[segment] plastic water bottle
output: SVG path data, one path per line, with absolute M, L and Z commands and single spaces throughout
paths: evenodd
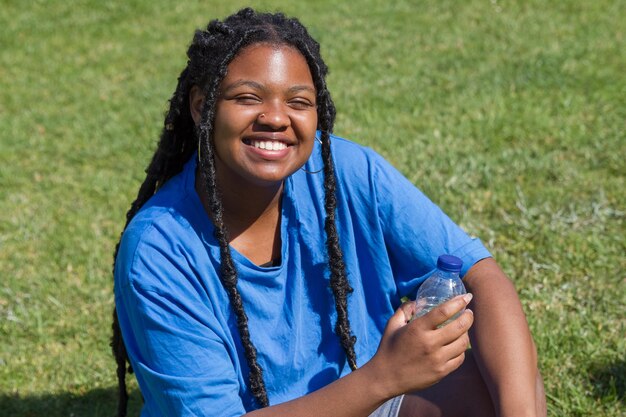
M 442 303 L 459 295 L 465 294 L 466 290 L 460 278 L 460 273 L 463 263 L 461 259 L 452 255 L 440 255 L 437 262 L 437 267 L 431 275 L 422 283 L 417 292 L 416 297 L 416 312 L 413 319 L 420 317 L 426 314 L 434 308 Z M 442 327 L 459 316 L 460 312 L 439 326 Z

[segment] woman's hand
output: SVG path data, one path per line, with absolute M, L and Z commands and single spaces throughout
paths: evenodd
M 434 384 L 459 367 L 464 360 L 465 352 L 469 342 L 468 331 L 473 322 L 473 313 L 466 309 L 459 317 L 443 327 L 438 327 L 466 307 L 471 299 L 471 294 L 455 298 L 435 308 L 427 314 L 409 322 L 415 310 L 415 302 L 404 303 L 389 320 L 377 352 L 372 359 L 363 366 L 328 385 L 302 397 L 273 406 L 250 412 L 249 416 L 274 416 L 278 415 L 301 416 L 347 416 L 351 417 L 368 415 L 390 398 L 401 394 L 423 389 Z
M 471 293 L 455 298 L 433 309 L 427 314 L 409 322 L 415 311 L 415 302 L 405 302 L 389 320 L 376 354 L 364 367 L 368 367 L 377 377 L 374 383 L 380 384 L 385 396 L 391 397 L 412 391 L 423 389 L 436 383 L 461 365 L 465 356 L 465 352 L 469 345 L 468 331 L 473 322 L 473 313 L 467 309 L 457 318 L 443 327 L 437 327 L 465 308 L 472 298 Z

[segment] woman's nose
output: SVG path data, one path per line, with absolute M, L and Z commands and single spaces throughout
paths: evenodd
M 256 120 L 258 124 L 270 127 L 274 129 L 278 129 L 286 127 L 290 125 L 290 119 L 288 115 L 285 111 L 278 108 L 274 108 L 270 109 L 267 109 L 259 114 Z

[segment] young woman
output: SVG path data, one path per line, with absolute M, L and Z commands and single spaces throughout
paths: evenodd
M 166 116 L 160 142 L 134 204 L 116 254 L 113 350 L 117 359 L 121 398 L 119 415 L 126 415 L 126 361 L 135 372 L 145 402 L 142 416 L 408 416 L 461 415 L 537 416 L 543 414 L 544 401 L 533 343 L 515 290 L 479 241 L 469 237 L 405 178 L 373 151 L 332 135 L 335 111 L 325 80 L 327 69 L 319 54 L 319 46 L 296 19 L 245 9 L 221 22 L 216 20 L 195 35 Z M 443 328 L 437 326 L 467 306 L 471 296 L 459 297 L 408 323 L 415 305 L 400 300 L 415 291 L 442 253 L 452 253 L 464 260 L 464 281 L 474 299 L 458 318 Z

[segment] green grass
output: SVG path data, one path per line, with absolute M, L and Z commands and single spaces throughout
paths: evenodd
M 626 105 L 624 1 L 457 1 L 336 2 L 319 0 L 304 2 L 255 1 L 256 7 L 300 16 L 320 42 L 331 71 L 329 82 L 339 112 L 335 132 L 377 149 L 471 233 L 481 237 L 517 285 L 537 344 L 548 397 L 550 416 L 624 416 L 626 376 L 625 308 L 626 253 L 626 162 Z M 167 100 L 173 92 L 193 30 L 246 4 L 241 1 L 166 2 L 138 0 L 129 2 L 0 0 L 0 339 L 0 413 L 9 416 L 112 416 L 116 402 L 114 366 L 108 345 L 112 305 L 111 255 L 157 138 Z M 135 387 L 131 409 L 137 413 L 141 403 Z

